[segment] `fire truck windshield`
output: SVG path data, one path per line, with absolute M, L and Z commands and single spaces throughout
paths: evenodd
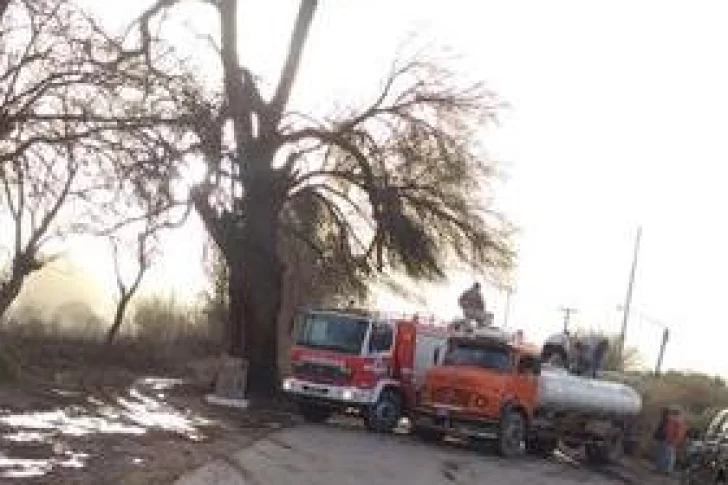
M 455 366 L 459 366 L 476 367 L 495 370 L 503 372 L 507 372 L 511 366 L 511 361 L 508 349 L 498 346 L 487 346 L 462 342 L 451 342 L 448 347 L 443 363 L 444 365 Z
M 310 313 L 306 315 L 297 322 L 294 339 L 296 345 L 329 350 L 350 354 L 360 354 L 369 325 L 367 320 L 343 315 Z

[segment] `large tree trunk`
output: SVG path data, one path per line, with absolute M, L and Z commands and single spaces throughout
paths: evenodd
M 238 252 L 240 248 L 230 248 L 229 250 L 234 252 L 234 257 L 227 257 L 228 267 L 228 300 L 229 308 L 225 339 L 228 344 L 228 352 L 230 356 L 241 358 L 246 357 L 244 344 L 245 330 L 244 332 L 245 319 L 243 299 L 243 283 L 245 279 L 244 270 Z
M 278 197 L 280 190 L 276 185 L 275 174 L 272 170 L 266 170 L 264 174 L 259 174 L 256 181 L 249 185 L 245 206 L 245 227 L 241 235 L 240 258 L 243 274 L 241 290 L 245 334 L 244 343 L 245 356 L 248 361 L 248 369 L 247 382 L 249 395 L 266 397 L 277 394 L 279 374 L 278 369 L 277 324 L 281 301 L 283 267 L 278 252 L 278 219 L 282 197 Z

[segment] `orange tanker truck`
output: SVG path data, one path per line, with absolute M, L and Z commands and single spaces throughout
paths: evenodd
M 448 434 L 475 440 L 494 440 L 501 455 L 508 457 L 526 452 L 543 455 L 551 454 L 560 442 L 573 447 L 584 447 L 588 460 L 595 462 L 608 462 L 619 456 L 634 419 L 641 411 L 641 397 L 632 388 L 624 384 L 569 374 L 565 369 L 542 365 L 539 349 L 497 329 L 487 329 L 473 334 L 452 336 L 448 339 L 440 365 L 429 370 L 419 394 L 414 416 L 414 432 L 426 440 L 438 440 Z

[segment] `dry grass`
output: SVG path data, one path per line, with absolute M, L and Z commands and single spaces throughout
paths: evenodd
M 158 371 L 177 373 L 185 370 L 189 362 L 219 353 L 220 346 L 219 325 L 209 321 L 204 312 L 178 304 L 171 300 L 152 298 L 138 302 L 135 310 L 117 338 L 111 346 L 104 344 L 104 337 L 108 324 L 99 318 L 86 318 L 71 326 L 58 324 L 57 319 L 44 319 L 41 312 L 26 308 L 5 321 L 0 328 L 0 380 L 11 380 L 17 377 L 24 371 L 53 371 L 57 373 L 72 369 L 118 368 L 140 373 Z

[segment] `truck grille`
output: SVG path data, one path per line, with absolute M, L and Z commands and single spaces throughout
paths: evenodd
M 467 391 L 459 389 L 445 387 L 445 388 L 434 389 L 432 397 L 432 401 L 436 403 L 461 406 L 465 407 L 469 405 L 471 393 Z
M 346 380 L 347 377 L 340 367 L 330 366 L 330 365 L 307 362 L 301 362 L 293 364 L 293 372 L 295 377 L 308 380 L 315 382 L 338 383 Z

